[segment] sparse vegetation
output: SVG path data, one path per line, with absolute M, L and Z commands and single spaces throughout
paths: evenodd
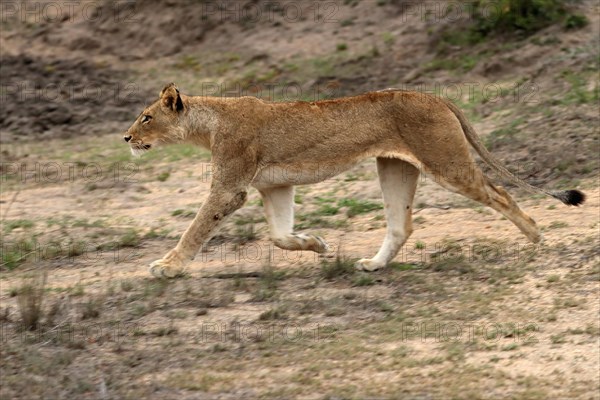
M 330 216 L 338 214 L 339 208 L 340 207 L 336 207 L 329 204 L 324 204 L 313 214 L 316 215 Z
M 235 243 L 242 244 L 254 241 L 258 239 L 258 237 L 256 233 L 254 224 L 246 224 L 248 225 L 237 226 L 235 233 Z
M 589 21 L 585 15 L 575 13 L 573 14 L 568 14 L 565 19 L 564 23 L 564 27 L 569 30 L 570 29 L 579 29 L 584 27 L 588 25 Z
M 140 242 L 140 238 L 139 235 L 135 229 L 128 229 L 126 233 L 122 235 L 119 241 L 119 245 L 122 247 L 134 247 L 138 246 Z
M 340 25 L 343 27 L 346 27 L 354 25 L 354 23 L 353 19 L 349 18 L 350 19 L 345 19 L 341 21 Z
M 356 286 L 369 286 L 374 284 L 375 280 L 371 274 L 365 273 L 360 273 L 356 274 L 352 281 L 353 285 Z
M 173 216 L 177 216 L 187 218 L 193 218 L 196 214 L 196 212 L 192 210 L 177 209 L 171 212 L 172 217 Z
M 563 0 L 503 0 L 497 3 L 493 3 L 495 7 L 489 7 L 491 2 L 483 1 L 476 3 L 473 11 L 474 23 L 470 28 L 473 35 L 479 34 L 483 37 L 498 34 L 514 32 L 518 34 L 531 34 L 564 18 L 566 28 L 578 28 L 585 25 L 585 19 L 578 14 L 572 14 L 567 11 L 567 2 Z M 492 15 L 488 15 L 491 10 Z
M 195 71 L 199 71 L 201 69 L 201 65 L 199 61 L 193 56 L 189 55 L 185 55 L 176 63 L 174 64 L 175 68 L 182 69 L 187 69 Z
M 383 209 L 383 205 L 381 203 L 377 203 L 365 200 L 361 200 L 346 198 L 348 199 L 343 199 L 338 202 L 338 207 L 347 207 L 346 213 L 348 217 L 352 217 L 361 214 Z
M 161 173 L 160 173 L 157 178 L 160 182 L 163 182 L 167 180 L 170 176 L 170 172 L 166 171 Z
M 43 317 L 43 304 L 46 293 L 45 289 L 47 280 L 47 271 L 38 271 L 30 277 L 23 280 L 22 284 L 17 291 L 17 303 L 19 308 L 21 328 L 27 330 L 37 330 Z
M 262 223 L 266 222 L 265 218 L 261 215 L 260 217 L 251 216 L 247 217 L 239 217 L 234 220 L 234 223 L 239 226 L 250 224 L 253 224 Z
M 329 280 L 344 276 L 351 275 L 355 272 L 354 261 L 338 251 L 338 253 L 334 261 L 323 260 L 321 263 L 321 276 L 326 279 Z
M 413 270 L 418 268 L 418 266 L 413 264 L 401 263 L 396 262 L 392 262 L 388 264 L 388 268 L 395 270 L 402 271 L 408 271 Z
M 343 43 L 340 43 L 336 45 L 336 50 L 339 51 L 344 51 L 348 49 L 348 48 L 347 44 Z
M 81 316 L 82 320 L 99 318 L 103 302 L 103 298 L 97 297 L 95 298 L 90 298 L 83 304 L 83 308 Z
M 394 36 L 392 33 L 388 32 L 385 32 L 382 34 L 382 38 L 384 43 L 387 47 L 391 47 L 394 44 L 395 40 Z
M 298 214 L 296 217 L 299 222 L 294 227 L 295 230 L 322 228 L 334 228 L 334 229 L 343 227 L 347 225 L 347 221 L 343 219 L 337 219 L 329 218 L 338 214 L 339 208 L 328 204 L 323 204 L 316 210 L 312 212 L 304 214 Z
M 563 71 L 562 76 L 569 84 L 570 88 L 563 100 L 564 104 L 580 104 L 597 103 L 600 97 L 599 93 L 600 91 L 600 87 L 597 81 L 592 89 L 588 89 L 588 81 L 583 77 L 573 73 L 572 71 Z
M 0 238 L 1 263 L 0 269 L 4 269 L 13 270 L 21 264 L 25 262 L 28 258 L 34 255 L 37 244 L 37 242 L 34 238 L 28 239 L 21 238 L 13 242 L 7 241 L 3 238 Z
M 67 291 L 71 297 L 80 297 L 84 295 L 85 294 L 85 290 L 84 286 L 81 281 L 74 285 L 67 288 Z
M 568 225 L 566 222 L 562 221 L 554 221 L 549 224 L 548 229 L 558 229 L 568 227 Z
M 480 56 L 466 55 L 462 55 L 455 58 L 450 58 L 444 57 L 436 58 L 431 61 L 425 65 L 425 71 L 434 71 L 441 70 L 456 71 L 460 73 L 464 73 L 470 71 L 475 67 L 479 60 Z
M 125 248 L 130 247 L 136 247 L 140 245 L 142 238 L 136 229 L 130 228 L 125 230 L 117 239 L 110 242 L 106 242 L 101 244 L 97 246 L 97 250 L 116 250 Z
M 281 271 L 276 271 L 272 266 L 268 260 L 264 265 L 263 265 L 258 284 L 256 287 L 252 296 L 252 301 L 264 301 L 275 298 L 277 293 L 278 282 L 285 278 L 285 272 Z
M 523 118 L 518 118 L 511 122 L 510 122 L 508 126 L 503 128 L 494 130 L 486 137 L 485 142 L 486 147 L 492 150 L 497 147 L 504 142 L 513 140 L 518 131 L 518 127 L 524 122 Z
M 286 317 L 286 310 L 285 308 L 280 306 L 281 307 L 276 307 L 268 310 L 260 314 L 258 319 L 262 321 L 272 320 L 276 320 L 285 319 Z
M 21 220 L 4 221 L 4 227 L 5 233 L 9 233 L 14 230 L 17 229 L 30 229 L 34 227 L 34 222 L 30 220 L 24 219 L 19 219 Z

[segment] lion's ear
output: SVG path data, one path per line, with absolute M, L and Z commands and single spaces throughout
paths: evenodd
M 174 83 L 170 83 L 169 85 L 165 86 L 159 95 L 162 106 L 173 111 L 179 112 L 184 109 L 183 103 L 180 96 L 178 88 L 176 87 Z

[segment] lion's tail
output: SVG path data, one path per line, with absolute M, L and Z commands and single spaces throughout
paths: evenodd
M 458 119 L 462 127 L 464 133 L 468 141 L 486 163 L 502 177 L 520 187 L 535 193 L 539 193 L 553 197 L 568 205 L 572 205 L 577 206 L 583 203 L 585 199 L 585 194 L 578 190 L 550 191 L 533 186 L 514 175 L 507 169 L 496 159 L 492 155 L 485 147 L 477 134 L 460 109 L 449 100 L 442 99 Z

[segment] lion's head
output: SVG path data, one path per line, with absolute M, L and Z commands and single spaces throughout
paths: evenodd
M 132 153 L 137 156 L 142 154 L 151 148 L 161 144 L 166 144 L 178 142 L 183 138 L 183 128 L 180 122 L 185 109 L 184 103 L 176 86 L 172 82 L 160 92 L 158 100 L 148 107 L 144 109 L 124 135 L 124 140 L 130 144 Z

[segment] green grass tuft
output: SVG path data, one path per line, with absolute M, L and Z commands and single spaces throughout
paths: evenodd
M 346 213 L 348 217 L 352 217 L 361 214 L 367 213 L 372 211 L 379 210 L 383 209 L 383 205 L 380 203 L 373 202 L 365 200 L 349 199 L 343 199 L 338 202 L 338 207 L 348 207 L 347 211 Z

